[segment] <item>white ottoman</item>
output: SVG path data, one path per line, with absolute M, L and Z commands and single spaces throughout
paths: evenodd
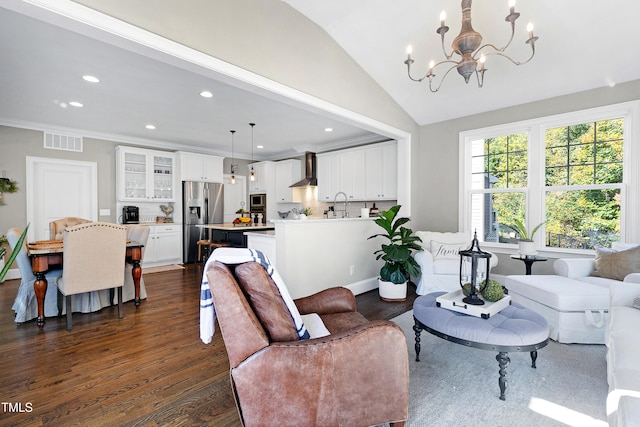
M 505 284 L 513 301 L 518 303 L 542 315 L 547 321 L 549 325 L 549 338 L 562 343 L 604 344 L 609 305 L 609 287 L 597 280 L 592 283 L 586 281 L 555 275 L 515 275 L 506 277 Z

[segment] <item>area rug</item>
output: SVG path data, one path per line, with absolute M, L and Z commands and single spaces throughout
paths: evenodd
M 537 369 L 532 368 L 529 353 L 508 353 L 511 360 L 507 368 L 508 387 L 505 401 L 499 400 L 498 369 L 495 352 L 467 347 L 444 340 L 424 331 L 420 334 L 421 342 L 420 362 L 415 361 L 415 333 L 412 328 L 414 324 L 412 310 L 393 319 L 405 332 L 408 346 L 410 379 L 409 416 L 406 426 L 502 426 L 506 427 L 525 426 L 594 426 L 607 427 L 605 404 L 608 387 L 606 379 L 606 347 L 602 345 L 562 344 L 552 341 L 538 352 Z
M 185 268 L 184 266 L 176 264 L 170 264 L 172 265 L 159 266 L 155 267 L 143 268 L 143 273 L 146 274 L 150 274 L 154 273 L 170 271 L 175 270 L 184 270 Z

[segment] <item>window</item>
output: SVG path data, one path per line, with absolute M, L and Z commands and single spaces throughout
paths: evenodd
M 640 164 L 640 149 L 633 142 L 639 133 L 637 129 L 640 103 L 634 102 L 462 133 L 460 137 L 461 154 L 460 229 L 476 231 L 479 239 L 489 246 L 499 247 L 517 243 L 519 237 L 511 226 L 522 220 L 529 230 L 544 222 L 535 238 L 539 250 L 565 251 L 592 249 L 594 245 L 609 246 L 616 241 L 640 241 L 640 228 L 637 213 L 640 200 L 640 182 L 638 168 L 629 166 Z

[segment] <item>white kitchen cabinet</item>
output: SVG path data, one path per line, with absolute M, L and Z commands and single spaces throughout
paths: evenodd
M 122 146 L 117 146 L 116 151 L 116 189 L 118 201 L 151 201 L 166 202 L 175 201 L 175 157 L 173 153 Z
M 391 143 L 377 144 L 365 149 L 366 200 L 393 200 L 397 199 L 397 144 L 395 142 Z
M 143 273 L 144 267 L 148 267 L 180 263 L 182 262 L 182 249 L 181 251 L 182 240 L 181 236 L 182 230 L 180 224 L 160 224 L 156 225 L 149 225 L 150 231 L 145 250 L 143 261 Z
M 317 175 L 318 183 L 317 187 L 318 199 L 319 202 L 333 202 L 336 193 L 340 191 L 340 156 L 339 152 L 333 152 L 331 153 L 325 153 L 317 155 Z
M 259 193 L 265 193 L 274 191 L 275 187 L 275 170 L 274 162 L 267 161 L 263 162 L 258 162 L 250 164 L 249 166 L 253 165 L 256 178 L 255 181 L 249 181 L 249 190 L 250 194 Z
M 365 152 L 359 149 L 341 152 L 340 157 L 340 187 L 339 191 L 343 191 L 346 194 L 349 201 L 365 200 L 366 185 L 365 166 Z
M 296 198 L 295 200 L 293 189 L 289 186 L 301 180 L 301 161 L 296 159 L 290 159 L 281 161 L 275 162 L 275 199 L 277 203 L 286 203 L 301 202 Z M 296 193 L 297 196 L 300 193 Z
M 179 152 L 178 157 L 180 165 L 180 177 L 181 181 L 198 181 L 223 183 L 223 157 L 183 152 Z

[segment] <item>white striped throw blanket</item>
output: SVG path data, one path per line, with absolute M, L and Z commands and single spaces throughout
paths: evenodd
M 280 275 L 270 263 L 268 259 L 261 251 L 245 248 L 223 248 L 215 249 L 209 258 L 203 271 L 203 276 L 201 285 L 200 308 L 200 338 L 206 345 L 211 342 L 215 329 L 215 309 L 212 298 L 206 273 L 207 268 L 209 264 L 217 261 L 224 264 L 233 265 L 241 264 L 247 262 L 257 262 L 264 268 L 276 285 L 292 317 L 300 339 L 309 339 L 310 335 L 305 326 L 301 316 L 286 287 Z

